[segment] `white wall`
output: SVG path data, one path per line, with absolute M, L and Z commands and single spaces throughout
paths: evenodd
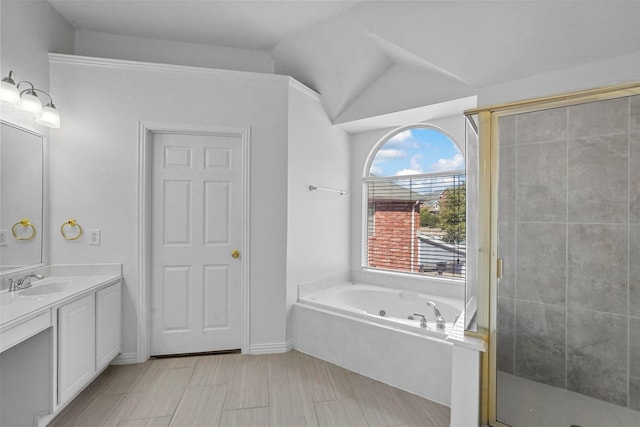
M 221 69 L 270 73 L 274 73 L 274 60 L 268 53 L 258 50 L 254 50 L 214 46 L 192 43 L 187 43 L 117 35 L 78 29 L 75 34 L 75 54 L 78 55 L 151 62 L 181 65 L 197 66 Z
M 292 305 L 297 299 L 297 285 L 321 281 L 336 282 L 347 280 L 349 275 L 349 219 L 351 195 L 349 189 L 349 147 L 347 133 L 331 124 L 318 96 L 296 83 L 292 85 L 289 91 L 288 127 L 289 131 L 288 164 L 287 298 L 287 310 L 289 314 Z M 308 190 L 310 185 L 345 190 L 347 194 Z M 292 337 L 289 323 L 288 338 Z
M 285 342 L 285 284 L 287 216 L 287 125 L 288 77 L 191 68 L 189 72 L 123 68 L 108 60 L 104 66 L 69 62 L 75 57 L 65 57 L 51 62 L 51 85 L 60 95 L 59 105 L 65 105 L 64 125 L 51 136 L 50 161 L 51 217 L 54 235 L 51 240 L 51 263 L 122 263 L 124 275 L 123 316 L 123 353 L 136 352 L 136 313 L 138 309 L 138 233 L 137 214 L 138 192 L 138 122 L 155 122 L 251 128 L 251 242 L 248 254 L 251 261 L 251 345 Z M 86 235 L 75 241 L 65 241 L 56 232 L 57 226 L 74 217 L 84 229 L 102 229 L 101 246 L 89 246 Z
M 578 91 L 640 81 L 640 53 L 624 56 L 560 70 L 544 73 L 520 80 L 508 82 L 493 86 L 480 88 L 478 92 L 478 106 L 480 107 L 540 97 L 558 95 Z
M 49 65 L 47 52 L 68 53 L 74 53 L 74 30 L 48 3 L 37 1 L 1 1 L 0 6 L 1 24 L 0 35 L 1 53 L 0 57 L 2 77 L 6 77 L 10 70 L 14 71 L 16 80 L 29 80 L 37 87 L 49 91 Z
M 387 274 L 366 272 L 362 271 L 361 264 L 362 257 L 363 205 L 363 172 L 368 155 L 378 142 L 396 128 L 389 128 L 353 134 L 350 137 L 350 145 L 351 204 L 351 232 L 350 255 L 351 280 L 385 286 L 396 287 L 430 293 L 457 298 L 464 298 L 464 288 L 462 284 L 453 284 L 449 281 L 444 283 L 436 279 L 401 277 L 397 275 L 391 276 Z M 453 139 L 463 152 L 465 144 L 465 125 L 462 110 L 459 116 L 453 116 L 429 120 L 426 124 L 440 128 Z

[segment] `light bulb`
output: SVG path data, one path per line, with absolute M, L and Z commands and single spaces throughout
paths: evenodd
M 59 114 L 57 110 L 53 104 L 49 104 L 44 107 L 42 114 L 40 118 L 36 119 L 36 122 L 44 126 L 52 128 L 60 128 L 60 118 Z
M 2 80 L 0 90 L 0 100 L 9 103 L 13 105 L 17 105 L 20 100 L 20 94 L 18 89 L 13 81 L 6 78 Z
M 26 112 L 38 117 L 42 114 L 43 108 L 41 102 L 37 96 L 34 91 L 30 90 L 21 95 L 19 105 L 19 109 Z

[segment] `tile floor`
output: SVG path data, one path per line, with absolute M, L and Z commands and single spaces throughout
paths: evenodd
M 640 426 L 640 412 L 567 390 L 554 387 L 498 371 L 497 376 L 497 420 L 509 425 L 522 427 L 559 426 L 567 427 L 572 425 L 581 426 L 634 427 Z
M 225 426 L 270 426 L 274 427 L 337 426 L 341 427 L 376 426 L 449 426 L 450 408 L 381 383 L 296 351 L 290 353 L 252 356 L 235 354 L 153 359 L 143 364 L 111 366 L 82 393 L 51 423 L 50 427 L 85 426 Z

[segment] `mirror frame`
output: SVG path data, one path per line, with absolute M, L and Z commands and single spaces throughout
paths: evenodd
M 48 265 L 48 220 L 49 209 L 48 202 L 48 154 L 47 150 L 48 146 L 48 132 L 39 128 L 22 123 L 18 123 L 0 118 L 0 124 L 10 126 L 21 131 L 26 132 L 41 139 L 42 147 L 42 190 L 41 197 L 42 217 L 41 234 L 42 238 L 41 245 L 41 259 L 39 263 L 31 264 L 26 264 L 16 268 L 0 271 L 0 278 L 7 276 L 11 276 L 24 271 L 31 270 Z

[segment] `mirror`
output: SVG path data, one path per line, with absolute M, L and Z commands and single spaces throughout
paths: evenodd
M 10 270 L 43 263 L 44 211 L 43 207 L 44 151 L 44 136 L 4 121 L 0 121 L 1 128 L 0 145 L 0 272 L 4 273 Z

